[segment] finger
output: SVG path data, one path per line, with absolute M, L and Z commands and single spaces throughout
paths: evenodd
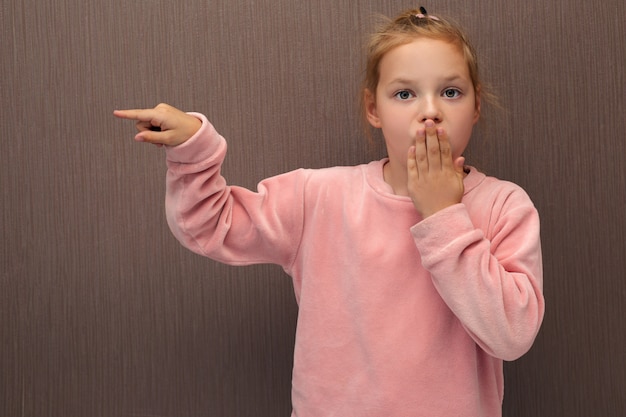
M 155 144 L 167 144 L 170 139 L 170 135 L 169 131 L 157 131 L 149 129 L 144 129 L 135 136 L 135 140 L 139 142 L 145 142 Z
M 454 161 L 455 169 L 456 170 L 458 174 L 463 175 L 464 173 L 465 165 L 465 158 L 461 156 Z
M 150 121 L 137 121 L 136 126 L 137 130 L 140 132 L 146 131 L 147 130 L 152 131 L 159 132 L 163 130 L 160 125 L 156 125 L 157 123 L 161 123 L 161 120 L 158 121 L 154 119 Z
M 115 110 L 114 115 L 122 119 L 135 120 L 136 122 L 135 126 L 139 134 L 135 136 L 135 140 L 143 142 L 146 141 L 159 140 L 150 135 L 146 136 L 142 132 L 150 131 L 161 132 L 162 117 L 161 114 L 154 109 L 132 109 L 130 110 Z
M 114 116 L 124 119 L 133 120 L 144 122 L 154 121 L 159 119 L 160 114 L 157 110 L 153 109 L 132 109 L 128 110 L 114 110 Z
M 425 129 L 421 128 L 417 130 L 416 138 L 414 148 L 414 158 L 416 166 L 418 177 L 424 176 L 428 173 L 429 167 L 429 163 L 427 154 L 426 133 Z
M 127 110 L 114 110 L 113 115 L 119 118 L 133 120 L 137 120 L 139 119 L 139 115 L 143 113 L 144 109 L 131 109 Z
M 441 167 L 444 169 L 455 169 L 454 162 L 452 158 L 452 152 L 450 143 L 448 137 L 447 132 L 442 128 L 437 128 L 437 135 L 439 139 L 439 143 L 441 163 Z
M 441 169 L 441 153 L 438 135 L 437 134 L 437 129 L 433 120 L 427 120 L 425 123 L 426 140 L 426 144 L 428 163 L 428 167 L 430 171 L 439 170 Z
M 419 173 L 417 167 L 415 151 L 416 150 L 415 146 L 410 146 L 408 150 L 407 157 L 407 169 L 408 177 L 409 181 L 416 179 L 419 179 Z

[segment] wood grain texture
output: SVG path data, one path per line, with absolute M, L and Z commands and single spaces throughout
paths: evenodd
M 354 164 L 381 157 L 381 148 L 370 150 L 361 130 L 356 101 L 362 66 L 361 44 L 377 13 L 391 15 L 415 4 L 407 1 L 178 1 L 6 0 L 0 5 L 2 142 L 0 157 L 0 344 L 0 416 L 81 416 L 255 417 L 288 416 L 293 341 L 297 311 L 289 278 L 276 266 L 226 267 L 187 252 L 168 233 L 163 211 L 165 161 L 159 148 L 132 143 L 133 126 L 111 117 L 114 108 L 144 107 L 163 102 L 207 114 L 230 143 L 225 175 L 234 183 L 251 187 L 264 177 L 296 168 Z M 465 23 L 486 65 L 483 73 L 502 99 L 506 114 L 487 109 L 468 153 L 468 161 L 501 178 L 512 180 L 526 188 L 541 212 L 547 315 L 536 345 L 524 358 L 506 365 L 505 416 L 626 416 L 626 326 L 622 323 L 626 312 L 626 163 L 626 81 L 625 6 L 623 0 L 610 0 L 592 9 L 580 0 L 547 3 L 538 0 L 467 2 L 448 0 L 425 6 L 430 12 L 450 15 Z

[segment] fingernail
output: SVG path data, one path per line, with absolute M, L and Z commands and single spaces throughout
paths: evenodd
M 430 119 L 425 121 L 425 126 L 430 128 L 434 126 L 434 122 Z

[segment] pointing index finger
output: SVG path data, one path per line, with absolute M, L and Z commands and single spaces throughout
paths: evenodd
M 124 119 L 141 121 L 144 122 L 148 122 L 157 119 L 157 112 L 153 109 L 129 109 L 127 110 L 114 110 L 114 116 Z

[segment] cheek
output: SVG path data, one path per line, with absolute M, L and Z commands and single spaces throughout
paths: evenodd
M 454 160 L 455 159 L 461 156 L 465 150 L 469 142 L 469 137 L 463 140 L 457 140 L 451 139 L 452 156 Z
M 473 117 L 465 123 L 458 124 L 455 129 L 451 129 L 449 132 L 449 138 L 452 150 L 453 158 L 457 158 L 462 155 L 469 143 L 472 134 L 473 128 Z
M 400 112 L 388 112 L 385 116 L 382 125 L 382 130 L 385 137 L 395 142 L 401 142 L 415 137 L 415 129 L 417 128 L 417 124 L 414 125 L 411 120 Z

